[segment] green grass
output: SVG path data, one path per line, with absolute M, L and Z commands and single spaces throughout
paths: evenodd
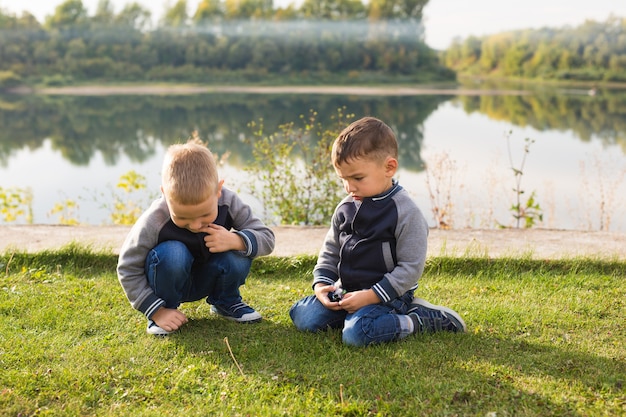
M 129 306 L 115 275 L 116 256 L 70 245 L 55 252 L 2 254 L 0 258 L 0 416 L 62 415 L 135 416 L 183 415 L 188 416 L 373 416 L 459 415 L 464 416 L 586 416 L 623 415 L 626 411 L 626 349 L 625 345 L 626 261 L 602 261 L 582 258 L 559 261 L 540 261 L 528 259 L 430 258 L 418 294 L 429 301 L 450 306 L 462 314 L 469 328 L 466 334 L 436 334 L 415 336 L 396 343 L 359 348 L 343 346 L 340 331 L 308 335 L 294 330 L 287 313 L 293 301 L 309 293 L 314 257 L 260 258 L 253 265 L 253 271 L 241 293 L 265 318 L 257 325 L 239 325 L 211 315 L 206 302 L 185 303 L 182 308 L 191 321 L 176 334 L 163 338 L 145 334 L 146 320 Z

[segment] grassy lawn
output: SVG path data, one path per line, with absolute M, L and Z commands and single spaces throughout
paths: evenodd
M 245 326 L 213 316 L 205 302 L 188 303 L 181 307 L 191 320 L 182 330 L 168 337 L 154 337 L 145 333 L 146 320 L 129 306 L 115 275 L 116 256 L 70 245 L 55 252 L 0 254 L 0 416 L 62 415 L 203 416 L 416 416 L 420 415 L 503 416 L 617 416 L 626 414 L 626 261 L 602 261 L 582 258 L 559 261 L 540 261 L 528 259 L 430 258 L 418 294 L 434 303 L 447 305 L 461 313 L 468 326 L 468 333 L 419 335 L 391 344 L 356 349 L 342 345 L 340 331 L 306 335 L 294 330 L 287 313 L 293 301 L 309 293 L 314 257 L 262 258 L 255 261 L 250 279 L 242 290 L 245 299 L 265 317 L 263 323 Z

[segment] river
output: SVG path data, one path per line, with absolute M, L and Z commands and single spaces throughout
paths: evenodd
M 33 223 L 50 224 L 59 223 L 61 214 L 51 212 L 55 204 L 74 199 L 79 206 L 63 214 L 85 224 L 111 224 L 111 206 L 120 189 L 115 186 L 122 175 L 133 170 L 146 178 L 147 189 L 135 195 L 142 205 L 158 194 L 160 166 L 167 145 L 185 140 L 195 129 L 217 155 L 230 154 L 220 171 L 227 186 L 237 190 L 260 212 L 263 204 L 247 192 L 245 166 L 252 162 L 249 122 L 263 120 L 266 132 L 275 132 L 281 124 L 298 121 L 314 109 L 320 123 L 328 123 L 341 106 L 356 117 L 371 115 L 385 120 L 399 136 L 400 150 L 398 181 L 412 194 L 433 228 L 439 221 L 433 216 L 433 206 L 447 208 L 443 223 L 453 228 L 490 228 L 518 226 L 511 207 L 519 199 L 524 205 L 532 194 L 543 220 L 536 219 L 534 227 L 557 229 L 626 231 L 625 209 L 626 137 L 626 92 L 605 89 L 590 94 L 584 89 L 560 88 L 524 90 L 473 90 L 462 92 L 432 89 L 395 90 L 391 87 L 379 91 L 371 90 L 261 91 L 247 93 L 240 91 L 175 91 L 144 94 L 113 92 L 103 95 L 52 93 L 0 97 L 0 190 L 31 190 Z M 513 168 L 522 170 L 521 183 L 517 187 Z M 12 223 L 26 223 L 23 215 Z

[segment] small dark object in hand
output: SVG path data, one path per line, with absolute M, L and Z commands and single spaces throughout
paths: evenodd
M 336 289 L 332 292 L 328 293 L 329 300 L 332 302 L 336 302 L 340 301 L 343 297 L 343 295 L 345 292 L 341 286 L 341 282 L 337 281 L 334 285 Z

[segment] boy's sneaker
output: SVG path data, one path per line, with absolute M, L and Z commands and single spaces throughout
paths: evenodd
M 171 332 L 167 331 L 157 325 L 154 321 L 148 319 L 147 332 L 149 334 L 160 336 L 164 336 L 168 335 L 173 332 Z
M 420 298 L 414 298 L 411 307 L 407 313 L 413 320 L 416 333 L 421 333 L 441 331 L 466 332 L 466 326 L 463 320 L 458 313 L 447 307 L 434 305 Z
M 239 302 L 227 307 L 212 305 L 211 310 L 212 312 L 230 320 L 232 320 L 241 323 L 254 323 L 262 321 L 262 316 L 251 307 L 243 302 Z

